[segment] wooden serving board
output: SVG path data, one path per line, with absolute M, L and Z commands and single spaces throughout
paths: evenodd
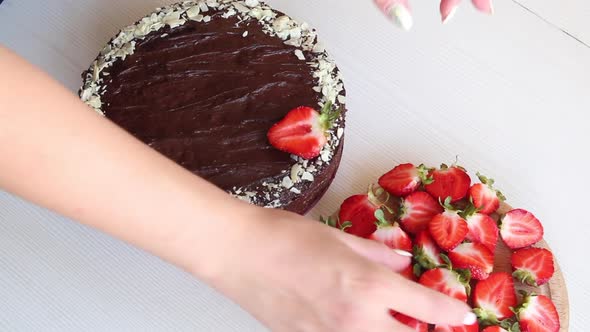
M 521 289 L 539 294 L 545 295 L 552 299 L 559 314 L 561 327 L 560 332 L 569 332 L 569 305 L 568 294 L 564 277 L 557 261 L 555 261 L 555 271 L 554 275 L 548 283 L 539 287 L 531 287 L 518 282 L 515 283 L 517 290 Z M 511 251 L 504 243 L 500 238 L 495 253 L 495 263 L 494 272 L 512 272 L 510 261 Z M 496 214 L 491 216 L 497 221 L 499 217 L 512 209 L 512 207 L 505 203 L 503 203 Z M 543 240 L 534 246 L 545 248 L 551 250 L 546 241 Z
M 555 269 L 554 275 L 548 283 L 539 287 L 532 287 L 515 281 L 516 290 L 523 290 L 547 296 L 554 302 L 560 318 L 560 332 L 569 332 L 569 305 L 568 294 L 564 277 L 557 261 L 554 261 Z M 512 273 L 511 262 L 510 264 L 511 254 L 511 249 L 507 247 L 500 238 L 496 247 L 494 272 L 505 272 Z M 508 212 L 513 209 L 509 204 L 502 203 L 498 211 L 491 216 L 494 220 L 498 221 L 500 216 Z M 534 246 L 544 248 L 551 250 L 546 241 L 543 240 Z M 337 218 L 338 211 L 331 216 Z M 397 204 L 394 204 L 389 207 L 394 209 Z

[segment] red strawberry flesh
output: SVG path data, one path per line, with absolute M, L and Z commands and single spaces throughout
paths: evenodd
M 543 227 L 537 218 L 531 213 L 523 209 L 515 209 L 505 214 L 502 220 L 500 228 L 500 234 L 503 240 L 510 249 L 517 249 L 530 246 L 540 241 L 543 237 Z
M 547 297 L 543 295 L 530 295 L 523 298 L 523 303 L 518 309 L 518 317 L 521 332 L 559 332 L 560 328 L 559 316 L 553 302 Z
M 513 316 L 511 308 L 516 306 L 517 302 L 513 280 L 510 274 L 503 272 L 493 273 L 485 280 L 478 282 L 475 287 L 474 294 L 474 301 L 475 311 L 481 321 L 491 324 L 498 324 L 499 321 Z
M 377 230 L 375 212 L 379 207 L 370 200 L 368 195 L 355 195 L 348 198 L 341 205 L 339 213 L 339 227 L 343 228 L 345 224 L 349 226 L 343 229 L 346 232 L 360 237 L 367 238 Z
M 441 249 L 448 251 L 453 249 L 458 245 L 466 238 L 468 231 L 468 227 L 466 221 L 455 211 L 446 211 L 435 216 L 429 224 L 429 230 L 432 237 Z
M 385 174 L 378 180 L 378 184 L 387 191 L 393 195 L 398 196 L 405 196 L 414 192 L 419 188 L 428 171 L 423 165 L 417 167 L 410 163 L 406 163 L 397 166 L 393 169 Z
M 462 243 L 450 252 L 447 254 L 455 268 L 469 269 L 471 273 L 472 278 L 478 280 L 485 280 L 493 270 L 494 264 L 494 254 L 486 247 L 479 243 Z
M 447 197 L 451 197 L 451 203 L 456 202 L 466 197 L 470 187 L 471 181 L 470 177 L 462 168 L 455 166 L 448 167 L 443 164 L 440 169 L 431 171 L 428 175 L 433 178 L 433 182 L 425 186 L 426 191 L 436 198 L 444 201 Z
M 467 290 L 464 283 L 460 279 L 459 274 L 446 268 L 437 268 L 435 269 L 429 270 L 423 273 L 419 280 L 419 283 L 427 287 L 462 301 L 467 302 Z
M 439 203 L 428 193 L 419 191 L 411 194 L 404 199 L 402 203 L 400 222 L 401 226 L 408 232 L 412 234 L 416 234 L 423 230 L 427 229 L 430 222 L 435 215 L 443 212 L 443 210 Z
M 553 255 L 549 250 L 541 248 L 527 248 L 518 250 L 512 254 L 511 263 L 514 271 L 513 276 L 518 280 L 532 286 L 539 286 L 548 282 L 554 274 L 554 260 Z
M 484 245 L 494 254 L 498 240 L 499 236 L 499 230 L 496 223 L 492 218 L 487 215 L 479 213 L 475 213 L 465 219 L 468 225 L 469 232 L 467 233 L 466 239 L 472 242 L 480 243 Z

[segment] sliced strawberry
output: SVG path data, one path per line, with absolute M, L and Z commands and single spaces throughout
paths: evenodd
M 432 269 L 438 267 L 444 263 L 440 257 L 440 250 L 430 235 L 427 230 L 421 232 L 417 235 L 415 239 L 415 243 L 413 252 L 414 254 L 414 258 L 419 265 L 424 269 Z
M 423 164 L 417 167 L 410 163 L 399 165 L 381 177 L 378 181 L 379 185 L 394 196 L 405 196 L 414 192 L 419 188 L 422 183 L 427 184 L 433 180 L 427 177 L 429 171 Z
M 493 270 L 494 264 L 494 255 L 485 245 L 478 243 L 462 243 L 447 254 L 455 268 L 469 269 L 471 273 L 472 278 L 476 280 L 485 280 Z
M 360 237 L 367 238 L 377 230 L 375 212 L 381 207 L 369 199 L 369 195 L 365 194 L 366 195 L 355 195 L 348 198 L 341 205 L 339 213 L 339 222 L 338 226 L 346 232 Z
M 496 212 L 499 207 L 501 201 L 506 201 L 504 195 L 493 187 L 494 180 L 477 173 L 478 178 L 480 179 L 481 183 L 475 184 L 470 188 L 469 192 L 469 196 L 474 206 L 479 209 L 479 212 L 485 214 L 490 214 Z
M 543 228 L 539 220 L 531 213 L 523 209 L 515 209 L 505 214 L 501 221 L 500 234 L 503 240 L 510 249 L 518 249 L 532 245 L 540 241 L 543 237 Z
M 428 324 L 407 316 L 400 313 L 396 313 L 392 315 L 396 320 L 405 325 L 413 329 L 414 331 L 419 332 L 428 332 Z
M 505 329 L 499 326 L 490 326 L 482 330 L 482 332 L 510 332 Z
M 559 332 L 560 326 L 559 316 L 553 302 L 547 297 L 543 295 L 531 295 L 533 294 L 524 296 L 522 304 L 516 309 L 521 332 Z
M 408 252 L 412 252 L 412 241 L 406 232 L 401 229 L 397 223 L 391 223 L 385 220 L 384 214 L 382 210 L 379 210 L 374 213 L 374 216 L 378 219 L 377 224 L 378 228 L 374 233 L 369 236 L 370 239 L 383 243 L 392 249 L 396 249 L 403 250 Z
M 464 169 L 458 166 L 454 166 L 448 167 L 447 165 L 443 164 L 440 169 L 430 171 L 429 176 L 433 178 L 432 183 L 425 185 L 425 190 L 431 194 L 431 195 L 440 200 L 446 200 L 447 197 L 451 197 L 451 201 L 452 203 L 460 200 L 466 197 L 471 183 L 471 179 Z
M 517 302 L 514 285 L 513 277 L 508 273 L 500 272 L 490 274 L 488 279 L 478 282 L 475 287 L 474 294 L 474 310 L 480 321 L 486 325 L 494 325 L 499 324 L 501 320 L 514 316 L 511 308 L 516 306 Z
M 446 211 L 433 217 L 432 221 L 429 224 L 429 230 L 432 237 L 443 250 L 449 251 L 453 249 L 458 245 L 466 238 L 468 231 L 468 226 L 466 221 L 461 217 L 457 211 L 451 210 L 447 200 L 446 204 L 447 208 Z
M 429 270 L 423 273 L 419 280 L 419 283 L 427 287 L 452 297 L 465 302 L 467 301 L 469 286 L 469 278 L 462 275 L 455 271 L 443 267 Z
M 416 234 L 421 231 L 428 228 L 428 225 L 434 216 L 443 212 L 443 210 L 439 203 L 429 194 L 425 192 L 414 192 L 405 198 L 402 203 L 401 208 L 400 224 L 406 231 L 412 234 Z
M 479 213 L 475 213 L 465 218 L 466 222 L 467 222 L 469 231 L 466 237 L 466 239 L 472 242 L 480 243 L 487 247 L 494 254 L 499 236 L 499 230 L 495 221 L 487 215 Z
M 532 286 L 539 286 L 548 282 L 554 274 L 554 263 L 553 254 L 548 250 L 541 248 L 524 248 L 513 253 L 511 259 L 511 264 L 514 271 L 513 276 L 518 280 Z
M 434 332 L 478 332 L 479 330 L 479 325 L 477 322 L 471 325 L 457 326 L 450 326 L 436 325 L 434 329 Z
M 322 149 L 327 142 L 327 130 L 331 128 L 334 122 L 339 116 L 339 111 L 332 111 L 332 103 L 326 103 L 321 113 L 309 107 L 299 107 L 292 110 L 280 121 L 271 127 L 267 134 L 270 144 L 279 150 L 294 154 L 306 159 L 311 159 L 319 156 Z

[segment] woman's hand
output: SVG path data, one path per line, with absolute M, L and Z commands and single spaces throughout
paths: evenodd
M 392 19 L 395 24 L 404 29 L 408 30 L 412 27 L 413 21 L 411 14 L 411 11 L 408 0 L 374 0 L 377 5 L 385 15 Z M 440 12 L 443 23 L 447 22 L 451 18 L 460 4 L 461 0 L 441 0 L 440 5 Z M 492 14 L 493 12 L 492 0 L 471 0 L 475 8 L 485 13 Z
M 356 237 L 288 212 L 251 208 L 249 212 L 240 213 L 251 226 L 247 235 L 237 239 L 231 245 L 218 250 L 225 267 L 207 281 L 246 309 L 273 331 L 324 331 L 328 332 L 365 331 L 377 332 L 394 331 L 413 331 L 392 318 L 388 311 L 391 309 L 430 323 L 461 325 L 465 322 L 472 323 L 476 320 L 466 304 L 445 296 L 408 280 L 393 271 L 403 271 L 410 263 L 410 258 L 396 253 L 380 243 Z

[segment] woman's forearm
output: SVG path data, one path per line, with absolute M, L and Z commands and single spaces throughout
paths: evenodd
M 78 98 L 40 71 L 0 46 L 0 187 L 34 202 L 143 248 L 169 261 L 207 278 L 219 268 L 213 259 L 207 259 L 204 254 L 221 249 L 218 241 L 221 237 L 230 242 L 233 233 L 239 238 L 242 216 L 255 211 L 247 205 L 230 198 L 226 193 L 188 172 L 141 143 L 83 104 Z M 205 256 L 200 260 L 199 251 Z

